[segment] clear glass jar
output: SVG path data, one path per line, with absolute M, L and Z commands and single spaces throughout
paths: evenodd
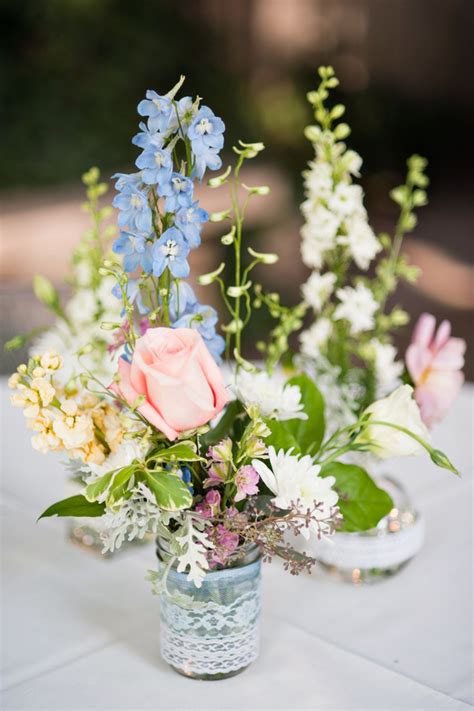
M 241 672 L 257 658 L 259 650 L 259 621 L 261 601 L 261 568 L 260 553 L 257 546 L 248 546 L 232 565 L 220 570 L 208 571 L 200 589 L 188 581 L 186 573 L 178 573 L 174 568 L 170 570 L 167 581 L 168 594 L 162 594 L 160 598 L 160 648 L 163 659 L 177 672 L 192 678 L 204 680 L 216 680 L 231 677 Z M 164 549 L 157 540 L 157 555 L 161 565 L 160 551 Z
M 381 520 L 376 527 L 367 531 L 354 533 L 337 533 L 329 539 L 316 542 L 312 551 L 321 567 L 338 580 L 356 585 L 376 583 L 394 575 L 402 569 L 421 549 L 424 539 L 424 523 L 422 517 L 414 508 L 405 490 L 399 482 L 387 475 L 376 476 L 377 485 L 387 491 L 393 499 L 394 506 L 388 515 Z

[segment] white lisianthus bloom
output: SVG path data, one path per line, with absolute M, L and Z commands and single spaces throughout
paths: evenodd
M 299 386 L 287 384 L 283 376 L 279 372 L 269 375 L 266 371 L 252 372 L 240 370 L 236 376 L 234 384 L 234 391 L 237 398 L 247 407 L 255 404 L 263 416 L 270 417 L 281 421 L 292 419 L 307 419 L 307 415 L 304 411 L 301 399 L 301 392 Z
M 331 272 L 327 272 L 321 275 L 320 273 L 314 272 L 308 279 L 306 283 L 302 287 L 303 296 L 307 304 L 311 306 L 315 312 L 319 312 L 324 304 L 332 293 L 336 282 L 336 275 Z
M 285 510 L 293 509 L 296 504 L 300 512 L 304 513 L 318 504 L 318 508 L 313 511 L 310 526 L 301 530 L 302 535 L 308 540 L 311 531 L 317 534 L 329 534 L 331 529 L 329 520 L 332 516 L 338 500 L 338 495 L 332 488 L 335 482 L 335 477 L 319 477 L 321 466 L 313 464 L 312 459 L 309 455 L 299 457 L 288 452 L 281 450 L 277 453 L 271 445 L 268 450 L 270 467 L 260 460 L 256 459 L 252 461 L 252 465 L 268 488 L 275 494 L 273 502 L 276 507 Z
M 334 320 L 345 319 L 350 323 L 351 334 L 355 335 L 361 332 L 372 329 L 374 325 L 374 315 L 378 307 L 378 305 L 373 295 L 372 291 L 359 282 L 356 287 L 352 287 L 348 286 L 337 290 L 336 294 L 340 302 L 334 311 Z
M 319 318 L 310 328 L 300 334 L 299 338 L 301 346 L 301 352 L 305 355 L 312 358 L 317 358 L 321 351 L 321 349 L 327 342 L 332 332 L 332 325 L 329 319 L 325 318 Z
M 406 428 L 425 441 L 429 443 L 430 437 L 428 430 L 422 421 L 419 408 L 412 396 L 414 388 L 405 384 L 398 388 L 388 396 L 375 402 L 366 409 L 364 413 L 370 415 L 368 423 L 357 438 L 357 443 L 366 443 L 377 457 L 384 459 L 394 457 L 417 455 L 423 452 L 424 448 L 418 441 L 407 434 L 391 426 L 372 424 L 370 421 L 385 422 Z
M 379 242 L 364 216 L 360 215 L 356 215 L 345 221 L 347 235 L 342 235 L 337 239 L 338 243 L 346 245 L 358 267 L 363 270 L 367 270 L 371 262 L 380 251 L 382 247 Z
M 399 384 L 399 380 L 404 368 L 402 361 L 396 361 L 397 352 L 396 348 L 390 343 L 385 344 L 374 338 L 371 340 L 370 344 L 374 354 L 374 363 L 377 382 L 377 395 L 381 396 L 395 389 Z

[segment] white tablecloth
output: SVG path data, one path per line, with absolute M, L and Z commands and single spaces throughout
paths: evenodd
M 398 460 L 392 467 L 425 515 L 427 540 L 423 551 L 398 576 L 377 585 L 357 588 L 337 583 L 320 572 L 293 578 L 276 563 L 264 567 L 263 644 L 259 660 L 241 675 L 218 683 L 193 681 L 177 675 L 160 660 L 158 649 L 158 601 L 144 579 L 147 569 L 155 566 L 153 546 L 126 551 L 108 561 L 71 545 L 65 538 L 64 521 L 50 519 L 35 523 L 37 515 L 52 502 L 64 496 L 65 470 L 59 461 L 31 450 L 21 412 L 9 407 L 3 381 L 3 448 L 2 543 L 3 547 L 2 708 L 58 710 L 121 709 L 394 709 L 467 709 L 472 705 L 472 500 L 471 496 L 472 388 L 466 387 L 446 421 L 436 432 L 436 442 L 450 454 L 464 474 L 461 480 L 421 459 Z

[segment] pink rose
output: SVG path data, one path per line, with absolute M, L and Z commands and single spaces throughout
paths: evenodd
M 464 364 L 464 353 L 467 345 L 463 339 L 451 338 L 451 325 L 449 321 L 442 321 L 435 334 L 436 322 L 434 315 L 424 313 L 420 317 L 415 327 L 411 344 L 407 350 L 405 358 L 407 367 L 415 387 L 415 398 L 419 406 L 424 423 L 429 427 L 443 418 L 455 399 L 464 381 L 464 376 L 461 370 Z
M 222 374 L 197 331 L 189 328 L 150 328 L 136 343 L 131 364 L 121 358 L 118 367 L 118 382 L 114 382 L 109 389 L 121 396 L 131 407 L 142 394 L 146 399 L 136 410 L 170 440 L 174 440 L 181 432 L 196 428 L 207 423 L 222 410 L 228 399 Z

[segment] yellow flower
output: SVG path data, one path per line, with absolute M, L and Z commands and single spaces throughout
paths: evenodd
M 43 407 L 47 407 L 51 403 L 54 398 L 56 394 L 55 388 L 51 384 L 49 381 L 44 378 L 34 378 L 31 382 L 31 388 L 38 392 Z
M 50 372 L 58 370 L 62 367 L 63 363 L 63 358 L 54 351 L 52 350 L 44 353 L 39 357 L 41 367 Z
M 75 400 L 66 400 L 61 406 L 62 416 L 54 421 L 53 425 L 53 429 L 55 433 L 61 440 L 65 448 L 69 450 L 76 450 L 86 445 L 94 439 L 94 424 L 92 418 L 89 414 L 81 413 Z
M 8 387 L 11 389 L 17 389 L 18 386 L 20 382 L 20 377 L 19 373 L 16 372 L 9 377 L 8 382 Z
M 38 392 L 20 383 L 17 387 L 18 392 L 12 395 L 10 399 L 13 406 L 24 408 L 24 415 L 25 417 L 34 419 L 40 414 L 40 401 Z
M 60 440 L 53 431 L 53 421 L 49 413 L 42 411 L 34 420 L 30 420 L 28 425 L 39 434 L 33 436 L 31 441 L 33 448 L 44 453 L 49 451 L 62 449 L 62 445 Z
M 101 464 L 105 461 L 106 457 L 103 447 L 95 440 L 93 440 L 83 447 L 77 450 L 73 450 L 71 453 L 72 456 L 79 458 L 86 463 Z

